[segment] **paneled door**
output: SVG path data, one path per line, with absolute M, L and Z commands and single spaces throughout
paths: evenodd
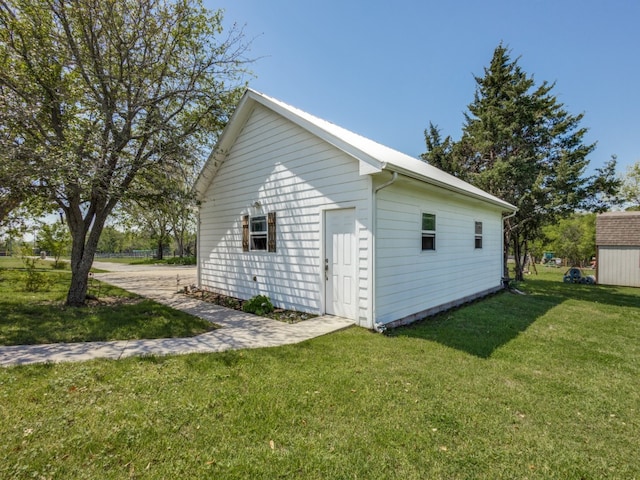
M 356 289 L 357 285 L 356 276 L 355 209 L 341 209 L 339 210 L 328 210 L 325 214 L 325 258 L 324 269 L 326 286 L 325 291 L 325 313 L 355 320 L 356 312 Z

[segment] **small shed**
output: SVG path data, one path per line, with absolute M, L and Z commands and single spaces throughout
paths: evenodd
M 597 257 L 596 272 L 597 282 L 601 284 L 610 285 L 640 287 L 640 212 L 607 212 L 597 216 L 596 223 L 596 251 Z
M 198 246 L 198 286 L 204 289 L 244 299 L 260 294 L 268 296 L 277 307 L 319 314 L 329 314 L 353 319 L 356 324 L 368 328 L 402 324 L 502 289 L 503 259 L 503 216 L 516 210 L 512 205 L 430 165 L 253 90 L 247 90 L 194 185 L 199 205 Z

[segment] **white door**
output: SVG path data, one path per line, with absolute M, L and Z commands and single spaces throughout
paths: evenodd
M 326 313 L 351 319 L 355 319 L 356 311 L 355 305 L 356 291 L 355 232 L 355 209 L 345 209 L 341 210 L 326 211 L 325 222 L 325 303 Z

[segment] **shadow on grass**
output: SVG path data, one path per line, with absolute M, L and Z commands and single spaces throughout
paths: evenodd
M 213 325 L 205 320 L 174 310 L 149 300 L 141 300 L 136 303 L 122 305 L 73 308 L 64 307 L 61 302 L 35 302 L 26 304 L 22 302 L 1 302 L 0 307 L 0 345 L 27 345 L 69 342 L 84 342 L 118 340 L 191 337 L 215 329 Z
M 463 351 L 481 358 L 488 358 L 498 348 L 512 340 L 550 310 L 568 300 L 587 301 L 611 306 L 634 307 L 640 305 L 640 290 L 637 296 L 627 290 L 614 287 L 566 284 L 559 281 L 532 279 L 525 282 L 520 288 L 528 294 L 522 295 L 506 292 L 502 292 L 469 305 L 428 318 L 409 326 L 396 329 L 390 332 L 390 336 L 417 338 L 433 341 Z

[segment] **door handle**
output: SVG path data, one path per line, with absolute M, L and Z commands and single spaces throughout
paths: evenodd
M 325 272 L 325 280 L 328 281 L 328 279 L 329 263 L 328 258 L 325 258 L 325 264 L 324 268 Z

